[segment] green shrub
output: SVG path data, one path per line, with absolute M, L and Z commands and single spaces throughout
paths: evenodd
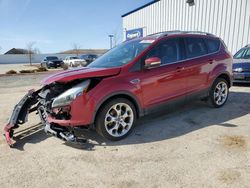
M 34 70 L 22 70 L 18 72 L 22 73 L 34 73 L 36 71 Z
M 44 67 L 40 67 L 37 69 L 34 70 L 37 72 L 44 72 L 49 71 Z
M 10 70 L 5 73 L 7 74 L 16 74 L 18 73 L 14 70 Z
M 69 67 L 68 64 L 63 64 L 62 66 L 63 70 L 68 70 Z

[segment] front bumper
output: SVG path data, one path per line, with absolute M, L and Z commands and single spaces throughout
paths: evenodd
M 250 72 L 234 72 L 233 75 L 233 82 L 236 83 L 250 83 Z
M 49 65 L 49 67 L 57 68 L 58 67 L 62 67 L 62 63 L 52 63 L 47 65 Z
M 95 100 L 87 94 L 81 95 L 76 98 L 70 105 L 70 111 L 71 117 L 67 120 L 57 119 L 55 118 L 59 116 L 53 117 L 53 113 L 46 113 L 46 107 L 43 106 L 43 99 L 39 94 L 40 90 L 36 91 L 30 90 L 20 101 L 15 107 L 10 118 L 8 122 L 4 128 L 4 134 L 7 144 L 12 147 L 14 144 L 13 140 L 14 136 L 14 129 L 18 129 L 19 125 L 23 124 L 28 121 L 28 115 L 29 113 L 37 111 L 40 117 L 46 133 L 57 137 L 68 142 L 78 143 L 85 140 L 79 137 L 74 134 L 74 127 L 85 126 L 84 129 L 88 125 L 92 125 L 92 118 L 95 111 Z
M 58 119 L 54 116 L 52 114 L 48 114 L 48 122 L 62 126 L 68 126 L 72 127 L 77 126 L 87 126 L 92 124 L 93 115 L 95 112 L 95 101 L 87 94 L 83 94 L 85 95 L 78 96 L 70 105 L 70 119 Z

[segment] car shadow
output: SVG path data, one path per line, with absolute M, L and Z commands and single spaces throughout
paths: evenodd
M 36 124 L 27 128 L 17 131 L 14 132 L 14 134 L 13 139 L 15 143 L 13 144 L 12 148 L 22 151 L 24 150 L 24 146 L 26 143 L 30 143 L 35 144 L 40 142 L 48 138 L 48 137 L 45 133 L 43 129 L 43 127 L 41 123 L 37 123 L 39 124 Z
M 114 142 L 108 141 L 99 136 L 98 134 L 93 131 L 88 133 L 89 134 L 84 134 L 87 138 L 96 142 L 96 143 L 92 145 L 88 143 L 92 150 L 96 145 L 118 146 L 121 145 L 139 144 L 155 142 L 159 141 L 173 138 L 181 136 L 206 127 L 211 126 L 222 126 L 226 128 L 231 129 L 235 128 L 239 125 L 229 122 L 229 121 L 243 116 L 249 114 L 250 110 L 250 93 L 238 92 L 231 92 L 228 100 L 224 107 L 220 108 L 212 108 L 205 104 L 204 102 L 198 101 L 187 104 L 184 106 L 174 109 L 167 109 L 163 111 L 146 116 L 138 120 L 136 125 L 132 133 L 126 138 L 120 141 Z
M 113 142 L 105 140 L 94 131 L 81 131 L 77 133 L 88 140 L 86 143 L 78 144 L 73 144 L 65 143 L 65 145 L 78 149 L 82 149 L 92 151 L 94 150 L 96 146 L 113 146 L 137 144 L 150 143 L 173 138 L 181 136 L 206 127 L 211 126 L 222 126 L 229 129 L 239 126 L 228 121 L 244 116 L 250 113 L 250 93 L 244 92 L 231 92 L 228 100 L 224 107 L 220 108 L 212 108 L 201 101 L 196 101 L 174 109 L 167 109 L 144 117 L 138 120 L 134 129 L 128 137 L 120 141 Z M 16 138 L 17 141 L 15 145 L 15 149 L 23 150 L 24 143 L 38 143 L 49 137 L 44 132 L 40 124 L 39 124 L 20 133 Z
M 233 83 L 233 86 L 244 87 L 250 87 L 250 83 Z

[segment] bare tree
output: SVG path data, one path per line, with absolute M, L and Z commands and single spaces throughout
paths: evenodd
M 81 46 L 79 44 L 75 43 L 72 44 L 73 49 L 73 53 L 74 53 L 78 56 L 80 52 L 79 51 Z
M 34 54 L 41 54 L 41 52 L 38 48 L 34 48 L 33 50 Z
M 30 65 L 32 65 L 32 58 L 33 60 L 34 51 L 35 47 L 34 49 L 35 42 L 30 42 L 26 44 L 27 52 L 27 57 L 28 55 Z
M 114 47 L 121 43 L 122 41 L 122 36 L 118 29 L 115 30 L 111 33 L 113 33 L 112 37 L 113 35 L 112 40 L 112 47 Z

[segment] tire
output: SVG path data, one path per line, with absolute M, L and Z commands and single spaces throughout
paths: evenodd
M 46 63 L 45 62 L 45 67 L 46 69 L 50 69 L 49 65 Z
M 229 84 L 225 79 L 221 78 L 217 78 L 214 82 L 209 92 L 208 102 L 211 107 L 219 108 L 223 106 L 226 102 L 228 98 L 229 92 Z
M 109 140 L 113 141 L 117 141 L 122 139 L 129 135 L 132 131 L 133 128 L 136 121 L 136 110 L 134 105 L 128 100 L 124 98 L 117 98 L 108 102 L 102 106 L 100 111 L 97 115 L 96 122 L 96 130 L 100 135 Z

